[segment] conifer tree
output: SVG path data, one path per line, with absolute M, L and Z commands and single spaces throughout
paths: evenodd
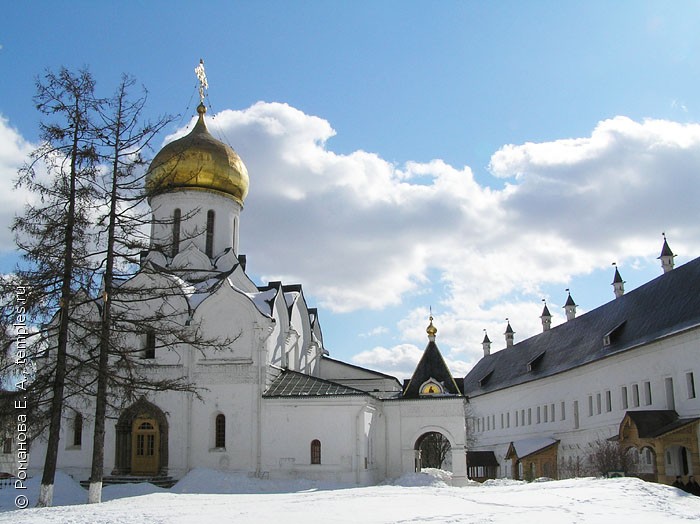
M 95 195 L 94 186 L 98 157 L 94 146 L 93 119 L 97 101 L 94 94 L 94 79 L 86 69 L 75 74 L 63 68 L 57 73 L 47 71 L 42 79 L 37 80 L 37 92 L 34 99 L 36 107 L 48 120 L 41 123 L 42 144 L 32 155 L 30 163 L 21 170 L 17 185 L 31 191 L 40 200 L 35 204 L 27 204 L 24 215 L 14 219 L 13 230 L 24 260 L 23 268 L 17 271 L 19 282 L 31 282 L 30 308 L 34 319 L 47 319 L 55 312 L 53 320 L 36 334 L 35 347 L 51 345 L 53 362 L 46 362 L 51 371 L 43 376 L 49 381 L 50 413 L 48 424 L 48 440 L 38 506 L 50 506 L 52 501 L 68 363 L 67 349 L 71 318 L 79 303 L 90 295 L 94 267 L 90 258 L 90 218 Z

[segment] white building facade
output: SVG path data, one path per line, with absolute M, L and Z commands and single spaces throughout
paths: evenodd
M 137 353 L 136 365 L 145 376 L 185 381 L 196 386 L 196 391 L 151 391 L 109 413 L 105 441 L 105 477 L 180 478 L 194 468 L 208 468 L 245 473 L 265 478 L 308 478 L 368 485 L 421 468 L 420 449 L 427 435 L 438 435 L 449 443 L 449 458 L 456 483 L 466 480 L 466 399 L 444 364 L 435 343 L 435 328 L 430 325 L 426 363 L 438 367 L 419 370 L 409 392 L 396 378 L 329 358 L 324 344 L 317 310 L 308 307 L 301 286 L 273 282 L 257 287 L 245 273 L 246 258 L 238 253 L 239 226 L 249 181 L 247 169 L 233 149 L 213 138 L 206 129 L 204 105 L 200 105 L 198 122 L 188 135 L 165 146 L 152 161 L 146 184 L 153 215 L 150 250 L 143 254 L 141 270 L 119 288 L 141 293 L 141 299 L 121 308 L 120 314 L 136 319 L 158 319 L 158 330 L 135 333 L 128 342 Z M 94 406 L 90 398 L 72 398 L 64 411 L 58 468 L 84 481 L 90 474 Z M 29 471 L 36 475 L 43 464 L 45 442 L 41 436 L 32 443 Z M 173 335 L 182 329 L 202 334 L 205 344 L 191 345 Z M 11 457 L 3 455 L 5 470 L 12 472 Z M 92 314 L 99 315 L 98 302 Z

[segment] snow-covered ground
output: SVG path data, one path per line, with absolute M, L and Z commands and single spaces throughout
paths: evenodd
M 257 524 L 266 522 L 375 524 L 394 523 L 534 523 L 625 523 L 644 524 L 700 522 L 700 498 L 671 487 L 643 482 L 637 479 L 575 479 L 560 481 L 525 483 L 513 481 L 493 481 L 461 487 L 450 487 L 440 479 L 446 477 L 439 472 L 406 475 L 391 483 L 370 487 L 354 487 L 316 483 L 311 481 L 270 481 L 206 470 L 194 470 L 169 491 L 146 484 L 105 487 L 104 502 L 96 505 L 85 505 L 86 491 L 68 476 L 58 475 L 53 508 L 32 508 L 38 491 L 38 479 L 31 479 L 26 495 L 30 498 L 30 508 L 13 511 L 18 492 L 12 488 L 0 490 L 0 523 L 10 522 L 90 524 L 163 523 L 178 524 L 235 522 Z

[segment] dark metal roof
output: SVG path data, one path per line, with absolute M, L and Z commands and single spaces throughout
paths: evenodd
M 642 410 L 627 412 L 627 416 L 631 418 L 635 424 L 640 438 L 655 438 L 666 434 L 696 421 L 700 418 L 691 418 L 681 419 L 674 410 Z
M 617 267 L 616 266 L 615 271 L 614 278 L 612 284 L 619 283 L 624 283 Z
M 664 238 L 664 242 L 660 256 L 657 258 L 660 258 L 666 256 L 675 257 L 674 253 L 672 251 L 669 246 L 665 237 Z
M 498 466 L 499 464 L 494 452 L 492 451 L 467 451 L 467 467 L 490 466 Z
M 333 382 L 290 370 L 284 370 L 275 380 L 263 395 L 264 398 L 287 397 L 314 397 L 337 396 L 372 396 L 365 392 Z
M 569 293 L 564 307 L 569 306 L 576 306 L 576 305 L 570 293 Z
M 431 378 L 439 382 L 443 385 L 445 393 L 451 395 L 462 395 L 462 392 L 452 376 L 435 342 L 431 340 L 428 344 L 415 370 L 413 375 L 405 389 L 403 395 L 404 398 L 420 398 L 420 386 Z
M 687 329 L 700 326 L 700 257 L 662 275 L 642 286 L 585 314 L 507 348 L 482 358 L 465 378 L 465 395 L 475 396 L 560 373 L 634 348 Z M 539 356 L 538 365 L 528 370 L 528 364 Z M 479 382 L 491 373 L 487 382 Z

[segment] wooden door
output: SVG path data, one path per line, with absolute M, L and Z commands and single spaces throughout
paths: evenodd
M 134 475 L 157 475 L 159 471 L 159 459 L 160 455 L 159 442 L 159 427 L 157 422 L 151 418 L 136 418 L 132 425 L 132 450 L 131 473 Z

